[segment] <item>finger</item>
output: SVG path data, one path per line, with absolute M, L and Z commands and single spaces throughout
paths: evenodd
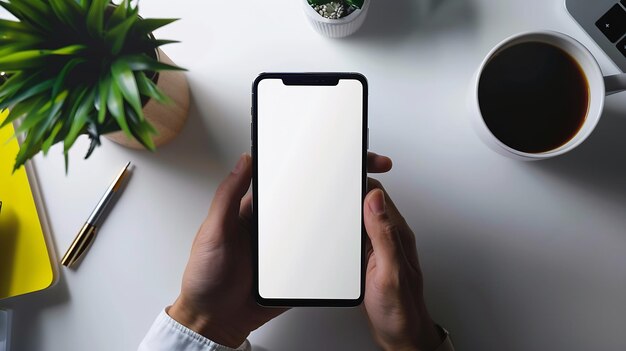
M 370 238 L 366 236 L 365 241 L 365 252 L 366 256 L 365 257 L 369 260 L 370 257 L 373 252 L 373 249 Z
M 380 189 L 375 189 L 366 196 L 364 210 L 364 221 L 367 233 L 371 241 L 372 247 L 376 257 L 376 265 L 381 268 L 383 272 L 397 272 L 403 267 L 406 261 L 403 251 L 397 224 L 387 211 L 384 192 Z
M 240 208 L 239 213 L 241 218 L 248 222 L 252 222 L 252 194 L 249 190 L 242 199 L 240 204 Z
M 240 206 L 239 215 L 244 229 L 245 229 L 244 233 L 250 233 L 252 229 L 252 195 L 251 191 L 248 191 L 241 201 Z
M 384 173 L 390 171 L 392 167 L 392 161 L 389 157 L 383 156 L 377 154 L 372 152 L 368 152 L 367 163 L 367 168 L 369 173 Z
M 247 154 L 243 154 L 235 167 L 218 188 L 213 199 L 208 215 L 207 222 L 212 226 L 217 226 L 220 230 L 212 231 L 218 235 L 224 235 L 232 225 L 236 224 L 239 217 L 239 211 L 242 198 L 249 188 L 251 179 L 251 157 Z
M 404 254 L 409 263 L 416 271 L 420 270 L 418 255 L 416 245 L 415 235 L 398 209 L 380 182 L 372 178 L 368 178 L 368 187 L 370 191 L 374 189 L 379 189 L 383 191 L 385 195 L 385 202 L 387 209 L 387 215 L 391 217 L 394 223 L 397 223 Z

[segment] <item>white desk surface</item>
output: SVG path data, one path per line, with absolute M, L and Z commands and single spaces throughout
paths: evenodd
M 217 184 L 243 151 L 249 150 L 250 96 L 251 81 L 262 71 L 359 71 L 369 78 L 371 149 L 392 156 L 396 164 L 392 173 L 380 177 L 416 232 L 425 277 L 427 302 L 435 319 L 451 331 L 458 350 L 626 350 L 626 198 L 626 95 L 609 97 L 605 115 L 591 138 L 575 152 L 554 160 L 527 164 L 501 157 L 484 146 L 471 129 L 465 104 L 471 77 L 488 50 L 505 37 L 521 31 L 544 29 L 560 30 L 580 40 L 596 54 L 606 74 L 618 71 L 565 12 L 563 0 L 374 0 L 364 27 L 356 36 L 343 40 L 325 39 L 310 28 L 297 0 L 231 1 L 142 1 L 141 14 L 147 17 L 179 17 L 183 19 L 159 31 L 157 36 L 184 42 L 164 48 L 174 61 L 189 69 L 188 77 L 193 97 L 189 122 L 177 140 L 154 153 L 133 151 L 107 142 L 87 161 L 80 160 L 88 145 L 83 138 L 72 151 L 69 175 L 64 174 L 61 148 L 55 147 L 47 158 L 36 158 L 58 256 L 63 253 L 116 172 L 130 159 L 136 166 L 132 178 L 79 269 L 72 271 L 62 269 L 59 283 L 49 291 L 0 302 L 0 307 L 14 309 L 13 351 L 134 350 L 159 311 L 175 299 L 192 240 L 207 211 Z M 360 309 L 296 309 L 271 322 L 250 336 L 256 350 L 376 350 Z

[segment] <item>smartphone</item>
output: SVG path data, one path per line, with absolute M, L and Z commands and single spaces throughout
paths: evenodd
M 366 77 L 356 73 L 263 73 L 254 81 L 252 97 L 253 209 L 253 258 L 255 263 L 254 286 L 257 302 L 264 306 L 311 306 L 344 307 L 357 306 L 362 302 L 364 290 L 364 249 L 363 202 L 366 191 L 366 166 L 368 142 L 368 87 Z

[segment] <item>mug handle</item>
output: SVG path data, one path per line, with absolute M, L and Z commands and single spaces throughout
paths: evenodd
M 612 95 L 626 90 L 626 74 L 619 74 L 617 75 L 608 76 L 604 78 L 605 82 L 606 91 L 606 95 Z

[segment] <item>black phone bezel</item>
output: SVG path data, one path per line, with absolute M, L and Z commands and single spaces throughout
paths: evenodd
M 261 73 L 254 81 L 252 89 L 251 132 L 253 168 L 252 190 L 253 194 L 253 231 L 252 235 L 253 281 L 253 293 L 258 304 L 269 307 L 354 307 L 359 305 L 363 302 L 365 287 L 365 266 L 366 262 L 365 243 L 366 233 L 363 221 L 363 201 L 367 192 L 367 163 L 368 141 L 368 83 L 366 77 L 359 73 Z M 287 85 L 337 85 L 340 80 L 358 80 L 363 86 L 362 163 L 361 240 L 361 279 L 360 296 L 356 299 L 286 299 L 263 298 L 259 293 L 258 236 L 258 196 L 257 192 L 258 186 L 258 117 L 257 113 L 258 101 L 258 86 L 261 81 L 267 79 L 281 79 Z

